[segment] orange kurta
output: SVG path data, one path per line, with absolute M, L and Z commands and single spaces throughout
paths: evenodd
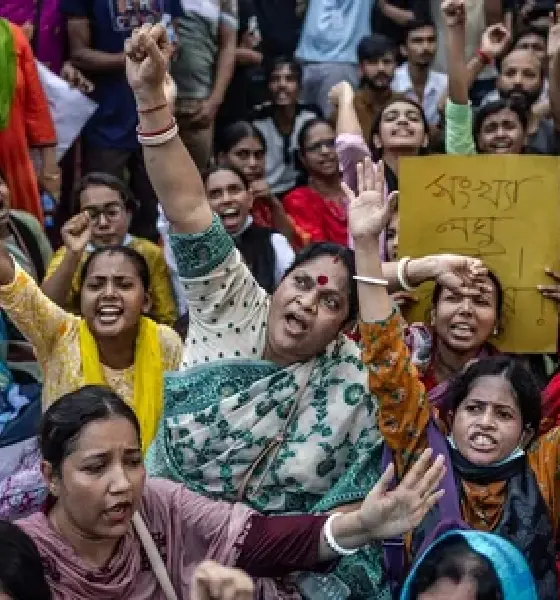
M 370 324 L 360 323 L 360 329 L 363 346 L 363 363 L 369 366 L 369 390 L 374 390 L 379 400 L 379 425 L 385 441 L 393 451 L 395 464 L 399 478 L 409 469 L 412 463 L 427 446 L 427 426 L 432 412 L 423 385 L 420 381 L 415 366 L 411 363 L 409 353 L 403 338 L 403 321 L 398 312 L 385 322 Z M 554 529 L 557 534 L 560 527 L 560 426 L 545 434 L 540 435 L 527 451 L 528 464 L 534 473 L 544 500 L 549 508 Z M 464 519 L 474 529 L 490 531 L 497 525 L 502 513 L 507 482 L 498 482 L 485 486 L 463 482 L 461 504 Z M 373 352 L 377 357 L 375 361 L 370 360 Z M 381 388 L 385 393 L 379 394 Z
M 32 51 L 27 38 L 19 27 L 10 23 L 16 56 L 16 84 L 8 126 L 0 132 L 0 169 L 10 190 L 11 208 L 28 211 L 43 223 L 43 214 L 35 170 L 30 156 L 29 147 L 37 147 L 52 146 L 56 144 L 56 133 L 46 97 L 41 86 Z

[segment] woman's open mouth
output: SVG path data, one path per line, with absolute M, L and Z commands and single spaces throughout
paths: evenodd
M 112 325 L 117 322 L 122 315 L 123 315 L 124 311 L 121 307 L 113 306 L 102 306 L 96 311 L 96 315 L 97 321 L 103 325 Z
M 132 515 L 132 503 L 128 502 L 124 502 L 113 505 L 110 509 L 103 511 L 107 518 L 114 523 L 119 523 L 130 519 Z
M 237 229 L 240 225 L 241 212 L 239 207 L 232 207 L 220 211 L 219 215 L 225 228 L 228 230 Z
M 289 334 L 295 336 L 299 336 L 307 332 L 309 328 L 309 324 L 292 313 L 285 316 L 286 328 Z
M 494 450 L 498 444 L 497 440 L 496 440 L 491 436 L 487 434 L 481 432 L 477 432 L 469 437 L 470 444 L 473 449 L 479 452 L 489 452 Z

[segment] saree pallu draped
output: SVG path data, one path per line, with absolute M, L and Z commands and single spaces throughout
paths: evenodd
M 191 368 L 184 372 L 166 375 L 164 383 L 164 413 L 156 439 L 145 458 L 148 471 L 153 476 L 166 477 L 183 483 L 192 490 L 214 498 L 235 501 L 241 488 L 245 489 L 243 501 L 262 513 L 270 514 L 326 512 L 340 506 L 362 500 L 378 480 L 381 455 L 381 440 L 376 423 L 377 400 L 365 390 L 365 367 L 349 346 L 353 343 L 340 336 L 313 364 L 301 363 L 282 369 L 270 362 L 254 360 L 223 360 Z M 389 599 L 390 594 L 382 573 L 380 546 L 370 546 L 354 556 L 342 559 L 333 576 L 300 575 L 305 579 L 313 578 L 314 597 L 324 598 L 333 585 L 338 591 L 334 597 Z M 263 453 L 267 454 L 245 482 L 248 471 Z M 275 441 L 274 450 L 264 452 Z

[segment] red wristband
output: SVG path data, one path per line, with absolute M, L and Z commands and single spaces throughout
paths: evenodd
M 149 114 L 165 108 L 168 106 L 167 101 L 166 103 L 155 106 L 147 109 L 139 110 L 138 109 L 138 114 Z
M 479 48 L 476 52 L 477 56 L 479 57 L 483 64 L 487 65 L 492 64 L 493 60 L 489 55 Z
M 142 136 L 143 137 L 154 137 L 165 133 L 171 130 L 174 126 L 176 122 L 174 118 L 167 126 L 160 130 L 149 132 L 145 132 L 141 130 L 139 126 L 137 126 L 137 134 Z

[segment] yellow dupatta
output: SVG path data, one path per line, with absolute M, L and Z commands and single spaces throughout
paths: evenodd
M 162 413 L 163 403 L 163 375 L 161 349 L 158 328 L 155 322 L 148 318 L 141 316 L 136 343 L 134 362 L 134 385 L 132 406 L 139 421 L 141 430 L 141 437 L 143 453 L 147 450 L 155 436 Z M 85 322 L 82 318 L 79 325 L 79 338 L 84 385 L 107 385 L 96 342 Z

